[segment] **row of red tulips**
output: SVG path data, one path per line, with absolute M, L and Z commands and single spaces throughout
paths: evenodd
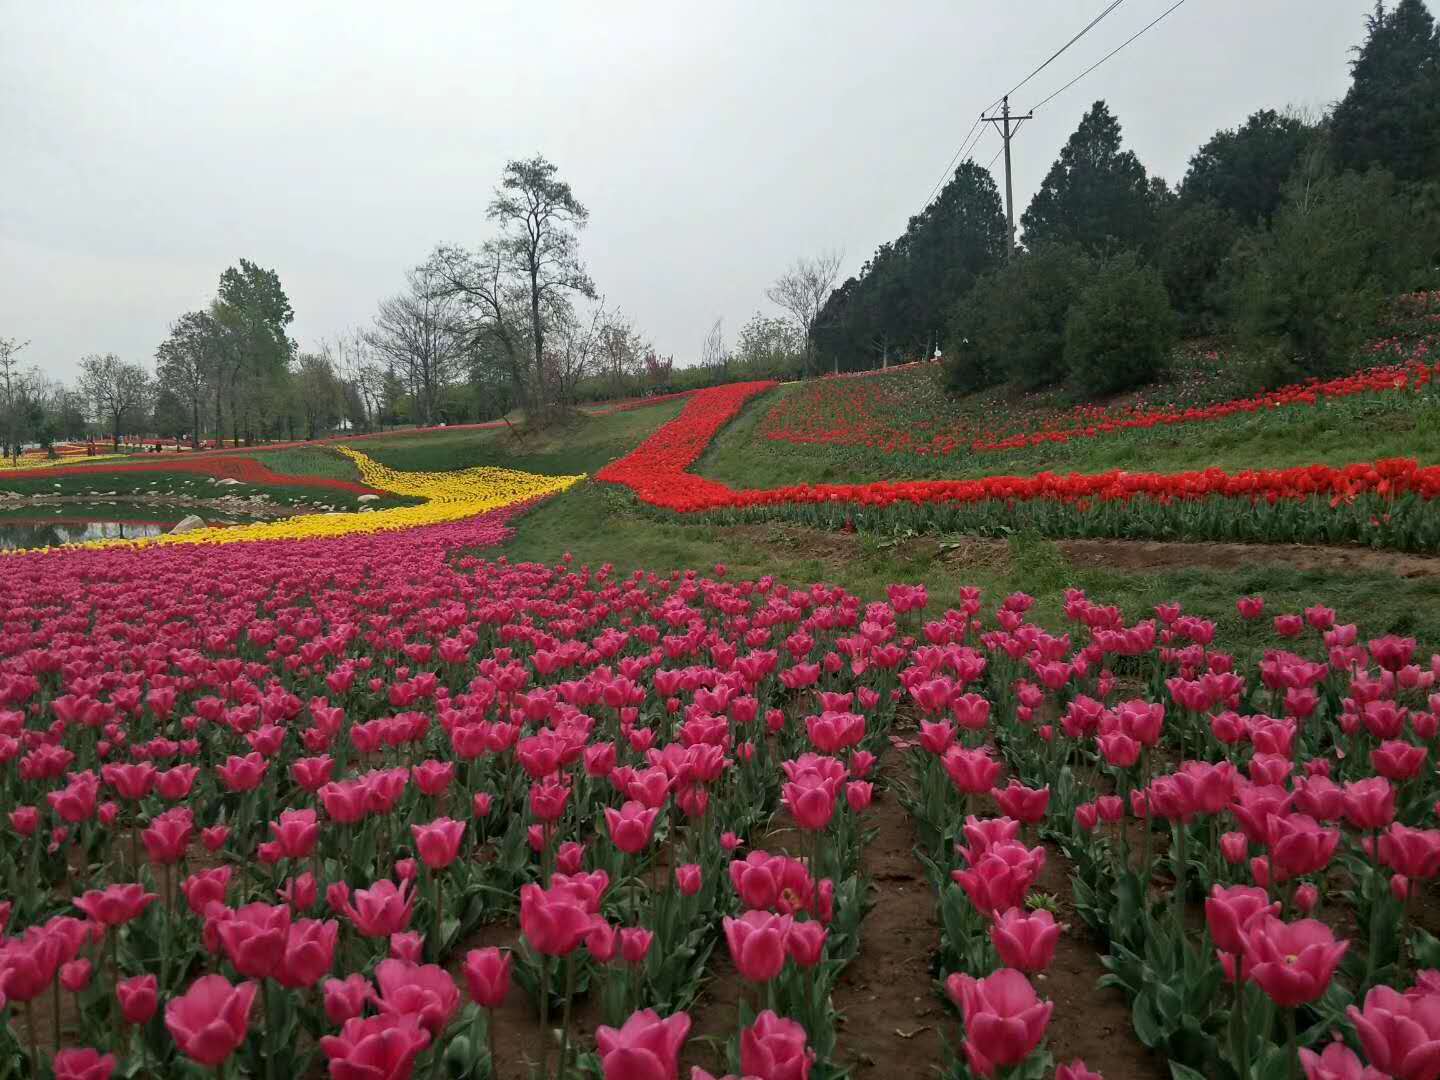
M 1128 431 L 1212 422 L 1236 416 L 1293 408 L 1312 408 L 1359 395 L 1423 392 L 1436 375 L 1433 332 L 1417 338 L 1390 338 L 1372 343 L 1368 355 L 1390 357 L 1389 361 L 1346 376 L 1301 382 L 1239 398 L 1202 404 L 1183 401 L 1154 404 L 1143 401 L 1121 406 L 1079 405 L 1066 408 L 1029 408 L 998 420 L 995 401 L 953 419 L 938 411 L 932 371 L 900 368 L 865 379 L 824 378 L 786 392 L 764 415 L 757 430 L 764 439 L 787 443 L 861 447 L 884 453 L 914 453 L 928 456 L 1009 451 Z

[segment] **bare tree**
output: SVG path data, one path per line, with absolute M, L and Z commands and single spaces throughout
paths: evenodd
M 218 398 L 224 352 L 221 340 L 222 328 L 208 311 L 193 311 L 185 314 L 171 324 L 169 336 L 156 350 L 157 378 L 161 387 L 169 389 L 189 409 L 192 447 L 199 448 L 201 436 L 201 412 L 213 388 Z
M 391 363 L 408 383 L 414 400 L 417 423 L 423 426 L 434 423 L 438 396 L 453 380 L 464 354 L 458 321 L 458 305 L 453 292 L 427 264 L 407 273 L 407 291 L 381 302 L 373 327 L 365 336 L 366 341 L 384 361 Z
M 767 298 L 788 313 L 795 321 L 803 337 L 807 368 L 813 368 L 815 355 L 814 332 L 820 313 L 834 285 L 843 256 L 839 251 L 820 254 L 813 258 L 800 258 L 766 290 Z
M 438 247 L 424 266 L 437 289 L 456 299 L 460 306 L 460 337 L 475 367 L 488 365 L 502 369 L 504 379 L 509 382 L 516 401 L 528 411 L 533 395 L 533 367 L 527 323 L 527 304 L 523 290 L 508 272 L 506 253 L 500 244 L 490 240 L 474 253 L 450 244 Z
M 609 317 L 602 303 L 596 305 L 588 320 L 569 312 L 552 317 L 550 340 L 546 355 L 547 371 L 546 381 L 560 402 L 567 405 L 574 405 L 576 385 L 596 366 L 605 326 Z
M 709 369 L 726 369 L 730 355 L 725 340 L 723 328 L 723 318 L 717 318 L 708 332 L 702 344 L 700 356 L 700 366 Z
M 577 233 L 588 222 L 588 211 L 573 195 L 569 184 L 558 178 L 556 166 L 540 155 L 528 160 L 508 162 L 486 215 L 501 225 L 498 247 L 510 271 L 520 277 L 527 291 L 536 380 L 535 419 L 544 421 L 551 406 L 542 359 L 545 355 L 546 315 L 565 310 L 566 294 L 575 293 L 594 300 L 596 290 L 578 255 Z
M 0 338 L 0 453 L 18 459 L 20 452 L 19 428 L 21 423 L 19 354 L 29 343 L 9 338 Z
M 645 356 L 650 350 L 649 344 L 630 319 L 617 311 L 612 314 L 601 328 L 597 345 L 597 365 L 600 373 L 609 384 L 609 391 L 617 396 L 625 392 L 627 382 L 643 373 Z
M 132 414 L 144 406 L 150 387 L 148 376 L 139 365 L 122 361 L 113 352 L 102 355 L 88 355 L 81 360 L 80 388 L 94 408 L 98 417 L 111 428 L 115 450 L 119 449 L 123 423 Z

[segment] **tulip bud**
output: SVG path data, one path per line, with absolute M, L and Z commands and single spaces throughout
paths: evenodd
M 473 812 L 475 817 L 480 818 L 488 817 L 491 811 L 493 802 L 493 796 L 487 792 L 478 792 L 474 794 L 473 803 Z
M 1315 909 L 1319 901 L 1319 893 L 1316 885 L 1305 883 L 1297 887 L 1294 896 L 1295 905 L 1300 912 L 1308 915 Z
M 420 963 L 423 956 L 425 935 L 417 931 L 404 931 L 392 933 L 389 938 L 389 955 L 394 958 L 414 963 Z
M 1404 875 L 1398 873 L 1391 876 L 1389 883 L 1390 892 L 1395 899 L 1403 903 L 1409 896 L 1409 879 Z
M 81 958 L 66 963 L 60 966 L 59 977 L 61 985 L 66 989 L 77 994 L 89 985 L 93 971 L 91 961 Z
M 1271 878 L 1269 860 L 1262 856 L 1257 856 L 1250 860 L 1251 876 L 1257 886 L 1268 890 Z
M 1238 865 L 1245 861 L 1248 854 L 1248 840 L 1244 833 L 1239 831 L 1233 831 L 1223 834 L 1220 838 L 1220 847 L 1222 855 L 1227 863 L 1234 865 Z

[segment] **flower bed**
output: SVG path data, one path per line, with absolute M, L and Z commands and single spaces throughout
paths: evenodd
M 423 473 L 403 472 L 388 468 L 347 446 L 335 449 L 355 462 L 365 484 L 351 486 L 369 492 L 386 492 L 424 499 L 420 505 L 342 513 L 318 513 L 242 525 L 196 529 L 188 532 L 131 540 L 99 540 L 76 546 L 97 547 L 221 544 L 278 540 L 299 540 L 397 531 L 456 521 L 566 490 L 584 477 L 578 476 L 546 476 L 505 469 L 480 467 L 450 472 Z M 210 463 L 230 466 L 248 459 L 210 459 Z M 347 480 L 328 482 L 335 485 L 348 484 Z
M 739 412 L 746 401 L 774 384 L 746 382 L 699 392 L 679 415 L 625 457 L 601 469 L 596 479 L 627 486 L 647 505 L 681 513 L 712 512 L 727 521 L 780 517 L 836 527 L 872 520 L 882 513 L 899 525 L 987 532 L 1027 525 L 1053 535 L 1149 535 L 1220 539 L 1358 541 L 1421 550 L 1440 542 L 1440 529 L 1429 503 L 1440 491 L 1440 466 L 1423 466 L 1406 459 L 1230 473 L 1219 469 L 1166 474 L 1117 470 L 1098 474 L 994 476 L 976 480 L 889 481 L 860 484 L 806 484 L 770 489 L 738 489 L 687 471 L 719 429 Z
M 282 487 L 328 489 L 357 494 L 375 494 L 377 489 L 353 481 L 317 476 L 280 474 L 251 457 L 231 455 L 173 457 L 156 460 L 131 460 L 98 464 L 77 464 L 62 461 L 51 465 L 20 468 L 6 472 L 6 479 L 51 478 L 78 476 L 100 476 L 118 473 L 156 473 L 204 475 L 219 479 L 234 479 L 247 484 Z
M 1133 404 L 1119 407 L 1088 405 L 1069 408 L 1027 409 L 1007 418 L 997 402 L 988 402 L 965 417 L 951 419 L 936 413 L 939 392 L 927 371 L 896 369 L 892 372 L 867 373 L 870 378 L 824 377 L 791 391 L 767 411 L 757 430 L 766 440 L 803 444 L 861 446 L 885 454 L 906 453 L 937 455 L 1007 451 L 1128 431 L 1212 422 L 1238 415 L 1260 413 L 1276 409 L 1315 407 L 1357 395 L 1423 392 L 1433 380 L 1438 368 L 1430 358 L 1434 342 L 1430 336 L 1417 341 L 1378 341 L 1372 350 L 1398 353 L 1402 362 L 1383 364 L 1345 377 L 1309 381 L 1239 399 L 1198 406 Z
M 0 841 L 2 1062 L 20 1076 L 186 1075 L 198 1066 L 236 1076 L 518 1076 L 523 1058 L 545 1075 L 675 1078 L 681 1059 L 718 1067 L 691 1032 L 699 988 L 726 954 L 738 999 L 719 1026 L 720 1060 L 759 1080 L 838 1076 L 846 1059 L 830 993 L 866 934 L 863 849 L 874 800 L 900 796 L 912 815 L 941 920 L 938 961 L 961 1057 L 933 1061 L 946 1077 L 1049 1076 L 1056 1001 L 1046 1000 L 1057 939 L 1089 932 L 1132 1003 L 1136 1037 L 1167 1059 L 1174 1076 L 1360 1076 L 1365 1063 L 1395 1076 L 1440 1005 L 1426 905 L 1440 871 L 1440 830 L 1434 829 L 1437 658 L 1419 656 L 1413 639 L 1368 636 L 1319 602 L 1302 612 L 1267 612 L 1262 597 L 1242 597 L 1234 642 L 1172 603 L 1140 618 L 1068 592 L 1065 632 L 1031 622 L 1032 600 L 1020 592 L 988 605 L 974 588 L 941 612 L 923 587 L 896 584 L 871 604 L 840 589 L 687 572 L 662 575 L 490 561 L 463 552 L 504 538 L 516 506 L 446 524 L 336 539 L 22 555 L 0 563 L 0 775 L 9 813 Z M 1063 927 L 1034 887 L 1045 862 L 1066 857 L 1078 926 Z M 885 761 L 901 751 L 912 779 L 896 790 Z M 598 1025 L 592 1038 L 576 1019 L 577 1000 Z M 1071 1061 L 1060 1080 L 1097 1075 Z

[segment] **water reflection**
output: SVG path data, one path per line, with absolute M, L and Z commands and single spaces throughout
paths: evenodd
M 17 512 L 0 513 L 0 551 L 55 546 L 107 539 L 140 539 L 158 536 L 168 532 L 193 510 L 181 507 L 147 505 L 135 508 L 136 518 L 122 519 L 127 509 L 114 506 L 89 507 L 81 506 L 56 507 L 54 513 L 46 514 L 34 506 Z M 222 526 L 238 523 L 232 515 L 224 519 L 205 517 L 208 526 Z

